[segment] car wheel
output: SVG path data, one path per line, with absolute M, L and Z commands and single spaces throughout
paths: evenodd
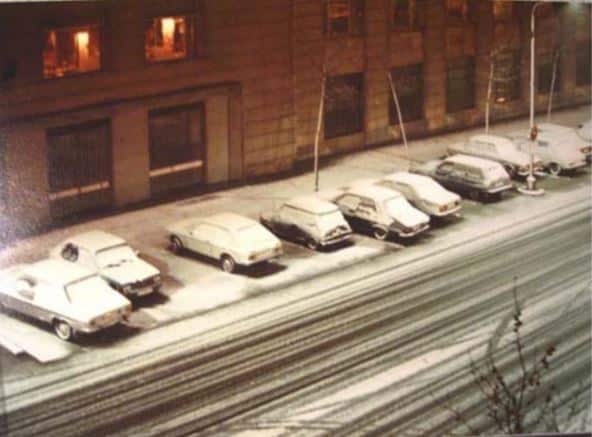
M 554 176 L 558 176 L 561 172 L 562 169 L 561 168 L 559 164 L 555 163 L 550 163 L 548 166 L 549 173 Z
M 388 235 L 388 231 L 386 229 L 379 227 L 375 227 L 373 230 L 373 235 L 377 240 L 381 240 L 382 241 L 386 239 Z
M 306 241 L 306 247 L 314 251 L 318 250 L 319 245 L 318 242 L 313 239 L 310 239 Z
M 53 324 L 54 331 L 57 336 L 62 340 L 66 341 L 70 341 L 74 335 L 74 331 L 72 327 L 66 322 L 62 320 L 55 320 Z
M 221 268 L 224 272 L 229 273 L 233 273 L 235 269 L 236 265 L 236 263 L 232 257 L 228 255 L 223 255 L 221 258 L 220 262 Z
M 510 178 L 514 179 L 516 177 L 517 173 L 516 169 L 513 165 L 509 164 L 505 164 L 504 167 L 504 168 L 510 177 Z
M 171 246 L 171 250 L 175 253 L 180 253 L 183 249 L 183 244 L 180 239 L 176 236 L 171 236 L 170 240 Z

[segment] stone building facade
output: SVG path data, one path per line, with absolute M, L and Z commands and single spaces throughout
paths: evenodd
M 107 0 L 90 2 L 3 3 L 0 8 L 0 198 L 3 216 L 27 231 L 96 210 L 110 210 L 172 195 L 180 190 L 220 186 L 289 171 L 312 156 L 323 84 L 325 93 L 320 153 L 326 156 L 398 140 L 400 133 L 389 82 L 389 74 L 397 91 L 408 136 L 421 136 L 483 123 L 488 84 L 493 65 L 492 121 L 528 113 L 530 5 L 520 2 L 475 0 Z M 552 71 L 556 70 L 554 108 L 590 102 L 590 5 L 545 5 L 537 9 L 537 111 L 547 108 Z

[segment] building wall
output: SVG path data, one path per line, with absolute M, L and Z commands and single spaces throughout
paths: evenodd
M 492 104 L 491 119 L 496 120 L 528 114 L 530 5 L 516 3 L 514 17 L 506 22 L 495 22 L 490 1 L 469 0 L 470 20 L 459 24 L 448 21 L 444 0 L 418 0 L 424 24 L 405 32 L 392 28 L 392 0 L 364 0 L 364 33 L 329 37 L 324 30 L 324 2 L 317 0 L 174 0 L 165 1 L 109 0 L 100 2 L 52 2 L 0 5 L 0 40 L 7 42 L 0 53 L 0 127 L 6 150 L 4 164 L 8 175 L 5 212 L 28 231 L 52 222 L 49 200 L 47 129 L 99 119 L 109 119 L 111 128 L 113 207 L 141 202 L 151 197 L 148 115 L 151 110 L 168 106 L 203 103 L 205 110 L 206 159 L 202 184 L 216 184 L 276 174 L 312 157 L 318 117 L 323 69 L 327 76 L 362 72 L 364 79 L 364 131 L 326 140 L 321 129 L 320 153 L 325 156 L 401 139 L 398 125 L 389 125 L 389 106 L 392 99 L 387 75 L 392 68 L 423 64 L 423 119 L 405 124 L 409 137 L 482 124 L 492 53 L 505 45 L 519 50 L 521 63 L 521 97 L 512 103 Z M 43 29 L 85 23 L 90 20 L 102 24 L 102 71 L 55 79 L 42 78 Z M 558 17 L 537 20 L 537 53 L 545 54 L 560 45 L 561 92 L 554 97 L 555 108 L 590 101 L 590 85 L 576 85 L 576 42 L 590 40 L 590 5 L 585 13 L 564 7 Z M 190 13 L 196 29 L 195 54 L 191 59 L 152 64 L 144 60 L 145 22 L 151 17 Z M 475 107 L 452 114 L 446 112 L 447 65 L 455 56 L 475 56 Z M 537 94 L 537 110 L 545 111 L 549 97 Z

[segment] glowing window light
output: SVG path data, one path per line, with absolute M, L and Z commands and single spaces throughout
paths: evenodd
M 80 31 L 82 32 L 77 32 L 75 35 L 76 42 L 79 48 L 84 49 L 88 49 L 89 39 L 89 33 L 86 31 Z
M 174 17 L 167 17 L 161 19 L 161 29 L 164 40 L 169 43 L 172 44 L 175 28 L 176 25 Z

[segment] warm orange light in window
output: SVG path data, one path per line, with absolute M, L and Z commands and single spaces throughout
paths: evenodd
M 82 32 L 77 32 L 75 36 L 77 44 L 80 49 L 85 49 L 88 47 L 89 41 L 89 33 L 85 31 L 80 31 Z
M 163 37 L 166 41 L 172 41 L 175 29 L 175 19 L 172 17 L 161 18 L 161 26 Z

